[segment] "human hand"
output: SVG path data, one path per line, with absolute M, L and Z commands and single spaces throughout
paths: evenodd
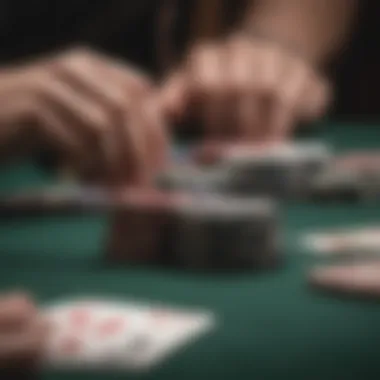
M 20 294 L 7 294 L 0 297 L 0 369 L 18 369 L 32 366 L 38 360 L 45 343 L 48 329 L 41 317 L 39 316 L 38 311 L 33 302 L 26 295 Z
M 242 35 L 236 35 L 220 43 L 212 43 L 199 45 L 192 50 L 183 66 L 168 78 L 162 89 L 162 100 L 170 115 L 181 119 L 192 113 L 198 116 L 208 135 L 215 136 L 225 135 L 251 140 L 281 140 L 289 136 L 299 122 L 310 122 L 322 116 L 326 110 L 331 98 L 327 81 L 306 61 L 274 43 L 260 39 L 252 39 Z
M 24 128 L 31 128 L 37 136 L 63 153 L 71 166 L 84 176 L 93 179 L 100 179 L 114 183 L 127 182 L 144 182 L 164 163 L 166 151 L 166 137 L 159 108 L 156 104 L 153 87 L 148 78 L 134 69 L 87 49 L 76 49 L 66 53 L 44 59 L 32 64 L 0 72 L 0 100 L 2 104 L 0 111 L 0 138 L 4 141 Z

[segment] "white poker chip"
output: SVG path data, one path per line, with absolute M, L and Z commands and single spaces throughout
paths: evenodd
M 380 229 L 375 227 L 373 228 L 366 228 L 350 229 L 330 232 L 309 234 L 302 238 L 302 245 L 307 249 L 317 254 L 324 254 L 335 253 L 333 254 L 346 253 L 364 252 L 373 253 L 380 252 Z
M 280 162 L 284 163 L 304 161 L 304 160 L 311 161 L 317 160 L 323 162 L 324 162 L 331 158 L 331 150 L 325 144 L 317 142 L 304 142 L 302 143 L 294 143 L 274 145 L 267 147 L 263 147 L 260 149 L 241 149 L 237 148 L 235 149 L 231 148 L 226 159 L 230 163 L 243 163 L 246 161 L 252 162 L 252 160 L 259 162 Z

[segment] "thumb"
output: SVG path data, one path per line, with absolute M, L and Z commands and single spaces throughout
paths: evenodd
M 181 118 L 186 110 L 188 97 L 188 88 L 186 79 L 185 75 L 181 72 L 176 72 L 169 77 L 163 84 L 162 88 L 159 94 L 159 101 L 161 106 L 164 113 L 167 117 L 177 119 Z
M 272 111 L 269 129 L 270 133 L 270 139 L 276 141 L 282 141 L 286 139 L 295 127 L 295 122 L 294 113 L 292 109 L 286 105 L 277 103 L 272 110 Z

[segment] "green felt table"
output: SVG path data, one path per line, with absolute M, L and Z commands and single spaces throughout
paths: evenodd
M 107 216 L 71 218 L 49 218 L 29 220 L 0 220 L 0 286 L 3 291 L 14 288 L 28 290 L 42 303 L 73 296 L 117 296 L 163 302 L 174 305 L 203 307 L 214 311 L 218 318 L 218 325 L 214 332 L 173 356 L 152 372 L 143 375 L 115 374 L 43 373 L 42 379 L 119 379 L 140 377 L 150 379 L 255 379 L 259 380 L 274 379 L 325 380 L 378 379 L 380 375 L 380 304 L 335 299 L 312 291 L 307 285 L 306 276 L 310 269 L 321 262 L 304 252 L 297 241 L 304 231 L 330 226 L 353 225 L 380 221 L 380 209 L 375 205 L 332 205 L 294 204 L 284 206 L 281 217 L 284 228 L 286 261 L 284 267 L 271 273 L 236 275 L 214 275 L 187 273 L 153 268 L 107 268 L 102 263 L 108 228 Z M 353 148 L 375 148 L 380 145 L 380 126 L 326 124 L 319 134 L 341 151 Z M 1 190 L 10 190 L 33 184 L 43 184 L 53 181 L 46 173 L 32 165 L 2 169 L 0 179 Z

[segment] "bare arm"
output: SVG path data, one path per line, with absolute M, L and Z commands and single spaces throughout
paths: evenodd
M 257 0 L 249 2 L 252 3 L 246 16 L 246 26 L 260 34 L 284 44 L 296 48 L 304 56 L 316 64 L 324 64 L 336 55 L 344 45 L 350 34 L 357 11 L 358 4 L 357 0 Z

